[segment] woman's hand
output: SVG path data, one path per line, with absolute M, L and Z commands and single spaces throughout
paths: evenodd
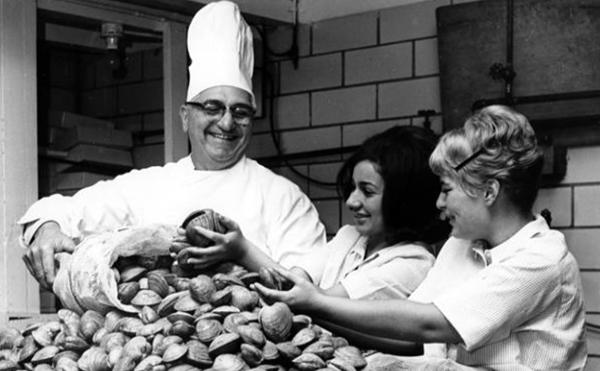
M 203 228 L 199 226 L 194 226 L 194 232 L 213 241 L 215 245 L 206 247 L 197 247 L 190 244 L 185 236 L 185 230 L 179 229 L 179 235 L 172 243 L 171 249 L 180 265 L 191 265 L 199 269 L 204 269 L 215 265 L 224 261 L 232 261 L 237 262 L 242 259 L 248 249 L 249 243 L 243 234 L 238 224 L 234 221 L 222 215 L 215 213 L 218 220 L 225 229 L 226 233 L 220 233 Z
M 30 273 L 32 274 L 42 287 L 51 290 L 56 275 L 55 258 L 55 254 L 61 252 L 72 253 L 76 247 L 74 241 L 62 232 L 58 224 L 54 222 L 49 222 L 42 225 L 37 231 L 31 245 L 23 256 L 23 259 Z
M 302 311 L 310 311 L 317 308 L 320 298 L 324 297 L 320 289 L 311 282 L 297 273 L 281 269 L 275 270 L 285 279 L 293 284 L 292 288 L 286 291 L 281 291 L 270 289 L 259 283 L 254 283 L 251 287 L 258 292 L 261 297 L 267 302 L 274 302 L 281 301 L 288 305 L 290 308 Z

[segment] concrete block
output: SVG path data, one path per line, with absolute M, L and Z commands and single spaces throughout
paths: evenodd
M 339 201 L 335 200 L 315 200 L 314 203 L 319 215 L 321 221 L 325 227 L 327 235 L 335 235 L 339 229 L 340 225 L 340 205 Z
M 291 129 L 295 128 L 308 127 L 310 123 L 310 109 L 309 94 L 297 94 L 295 95 L 283 96 L 276 98 L 274 103 L 276 124 L 276 128 L 280 130 Z
M 269 57 L 270 59 L 279 60 L 290 59 L 290 55 L 288 53 L 293 44 L 293 27 L 290 25 L 284 25 L 264 30 L 264 36 L 267 41 L 267 53 L 272 53 Z M 302 24 L 298 26 L 297 38 L 298 54 L 302 57 L 307 56 L 311 54 L 311 45 L 310 40 L 311 38 L 312 26 L 307 24 Z
M 115 98 L 116 88 L 112 87 L 113 88 L 103 88 L 86 91 L 81 94 L 81 114 L 94 117 L 112 117 L 116 115 L 117 111 L 117 107 Z
M 600 146 L 587 146 L 585 147 L 577 147 L 569 148 L 567 152 L 567 167 L 565 176 L 561 182 L 562 184 L 579 183 L 600 182 Z
M 360 145 L 369 137 L 397 125 L 409 125 L 409 120 L 391 120 L 389 121 L 385 121 L 371 122 L 348 125 L 344 125 L 342 129 L 342 138 L 344 147 Z
M 413 58 L 412 47 L 412 43 L 399 43 L 397 44 L 388 45 L 346 52 L 345 55 L 345 84 L 349 85 L 380 81 L 412 77 L 412 64 Z
M 136 114 L 134 115 L 124 116 L 118 117 L 114 119 L 115 128 L 118 130 L 122 130 L 132 132 L 138 132 L 143 130 L 143 114 Z
M 378 96 L 379 114 L 379 119 L 408 116 L 416 116 L 419 110 L 430 109 L 440 113 L 441 109 L 439 82 L 439 77 L 430 77 L 421 79 L 409 80 L 384 84 L 381 83 Z
M 581 226 L 600 226 L 600 185 L 593 186 L 576 186 L 574 189 L 574 226 L 578 227 Z
M 569 187 L 562 187 L 560 188 L 550 188 L 540 189 L 538 196 L 533 208 L 534 212 L 539 213 L 544 209 L 548 209 L 551 213 L 552 218 L 551 227 L 566 227 L 571 226 L 572 220 L 572 189 Z
M 143 113 L 143 131 L 164 131 L 164 112 L 159 112 Z M 181 125 L 181 121 L 177 121 L 179 122 L 175 123 Z
M 309 197 L 314 198 L 338 198 L 335 185 L 338 173 L 342 165 L 341 161 L 336 163 L 330 163 L 310 165 L 310 177 L 325 183 L 330 183 L 333 185 L 323 185 L 315 183 L 309 183 Z
M 158 111 L 163 109 L 163 88 L 162 81 L 151 81 L 134 84 L 119 86 L 117 91 L 118 109 L 118 114 L 123 115 L 154 111 Z
M 600 272 L 581 272 L 581 276 L 584 294 L 586 311 L 590 311 L 597 312 L 600 307 Z
M 312 93 L 312 119 L 313 125 L 322 125 L 370 120 L 375 119 L 376 111 L 376 88 L 375 85 L 365 86 Z
M 319 128 L 296 131 L 285 132 L 281 133 L 281 141 L 284 153 L 287 154 L 314 151 L 332 148 L 340 147 L 341 143 L 341 131 L 339 127 L 327 127 L 323 128 Z
M 49 107 L 52 107 L 53 109 L 67 111 L 75 111 L 78 107 L 76 94 L 74 90 L 59 88 L 50 88 L 48 93 L 49 97 Z
M 584 228 L 582 229 L 566 229 L 561 231 L 565 236 L 569 249 L 576 258 L 581 269 L 598 269 L 600 266 L 600 244 L 597 242 L 600 241 L 600 228 Z
M 450 0 L 435 0 L 433 1 L 428 1 L 387 9 L 380 11 L 380 37 L 381 43 L 387 43 L 435 36 L 437 32 L 436 16 L 435 12 L 438 7 L 446 5 L 450 5 Z
M 281 62 L 280 81 L 281 94 L 299 92 L 327 88 L 333 88 L 341 86 L 342 80 L 342 59 L 341 54 L 336 53 L 322 56 L 303 58 L 299 59 L 298 69 L 295 69 L 291 61 L 285 61 Z
M 361 14 L 327 20 L 315 23 L 312 28 L 313 34 L 313 53 L 318 54 L 336 51 L 367 47 L 376 45 L 377 41 L 377 26 L 378 16 L 377 12 L 370 12 Z
M 250 143 L 247 149 L 246 154 L 249 158 L 256 159 L 277 156 L 277 151 L 270 132 L 254 135 L 253 135 Z
M 415 75 L 418 76 L 434 75 L 439 73 L 439 68 L 438 51 L 437 38 L 430 38 L 432 39 L 419 40 L 415 41 Z

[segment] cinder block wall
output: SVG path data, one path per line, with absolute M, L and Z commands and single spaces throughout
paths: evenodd
M 273 87 L 265 86 L 264 94 L 273 98 L 273 120 L 285 154 L 296 155 L 325 149 L 342 148 L 359 144 L 368 136 L 394 125 L 423 125 L 424 118 L 418 115 L 418 110 L 431 109 L 437 113 L 431 118 L 431 128 L 438 133 L 442 133 L 435 9 L 440 6 L 457 4 L 465 1 L 437 0 L 315 23 L 301 27 L 298 35 L 300 56 L 296 69 L 291 58 L 268 56 L 265 61 L 266 71 L 272 78 Z M 564 232 L 570 247 L 580 264 L 585 291 L 589 322 L 600 324 L 600 256 L 597 243 L 600 239 L 600 147 L 568 148 L 567 174 L 559 184 L 541 190 L 536 206 L 537 212 L 547 207 L 552 213 L 554 227 Z M 333 235 L 341 225 L 352 222 L 342 201 L 337 196 L 334 189 L 308 182 L 285 167 L 273 168 L 297 183 L 316 204 L 329 235 Z M 297 170 L 321 181 L 332 182 L 343 159 L 343 154 L 293 160 Z M 257 120 L 249 157 L 267 160 L 276 154 L 270 132 L 270 117 L 264 117 Z M 270 48 L 280 52 L 288 48 L 291 41 L 290 29 L 284 27 L 264 33 Z M 600 332 L 589 330 L 590 357 L 586 371 L 600 369 Z

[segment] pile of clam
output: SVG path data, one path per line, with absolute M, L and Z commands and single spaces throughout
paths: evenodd
M 130 257 L 114 264 L 120 301 L 139 307 L 139 315 L 113 310 L 103 314 L 91 310 L 80 314 L 67 309 L 59 309 L 56 320 L 33 325 L 22 331 L 7 329 L 0 332 L 0 371 L 26 370 L 93 371 L 196 371 L 288 370 L 311 371 L 322 369 L 342 371 L 361 370 L 367 363 L 360 350 L 313 323 L 309 316 L 294 313 L 281 301 L 268 306 L 248 285 L 258 280 L 269 285 L 273 283 L 267 272 L 253 273 L 233 265 L 225 265 L 214 271 L 196 275 L 190 272 L 179 271 L 165 258 Z

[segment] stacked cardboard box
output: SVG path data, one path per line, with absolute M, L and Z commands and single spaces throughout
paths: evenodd
M 133 168 L 133 160 L 132 153 L 133 141 L 130 132 L 116 129 L 112 122 L 84 116 L 68 112 L 50 111 L 49 116 L 47 146 L 44 150 L 52 166 L 47 166 L 51 193 L 57 192 L 65 194 L 73 194 L 78 190 L 93 184 L 101 180 L 111 179 L 115 175 Z

